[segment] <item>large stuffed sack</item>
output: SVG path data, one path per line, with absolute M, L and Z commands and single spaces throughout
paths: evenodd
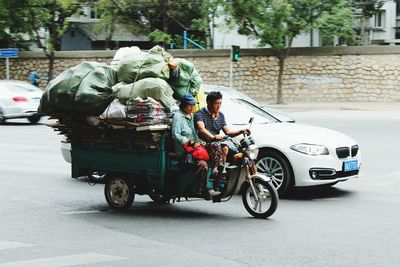
M 155 53 L 147 53 L 142 52 L 136 53 L 129 54 L 120 60 L 120 64 L 117 68 L 118 74 L 118 81 L 126 83 L 133 83 L 142 79 L 147 78 L 160 78 L 166 80 L 170 78 L 169 73 L 170 73 L 168 65 L 164 59 L 162 55 Z
M 167 64 L 171 63 L 173 60 L 173 59 L 172 55 L 167 52 L 163 47 L 156 45 L 158 46 L 155 46 L 148 51 L 149 54 L 158 54 L 162 56 L 164 60 Z
M 124 104 L 130 99 L 134 99 L 138 97 L 144 98 L 149 97 L 161 102 L 169 111 L 175 103 L 173 96 L 173 91 L 169 85 L 165 80 L 158 78 L 145 78 L 134 83 L 128 84 L 123 83 L 119 83 L 113 86 L 114 95 L 118 98 L 120 102 Z
M 172 88 L 174 92 L 174 98 L 179 100 L 186 94 L 190 94 L 194 96 L 198 94 L 202 81 L 200 75 L 195 68 L 194 64 L 184 59 L 174 59 L 179 61 L 179 65 L 177 69 L 173 71 L 168 82 Z
M 117 73 L 111 67 L 105 66 L 97 67 L 88 73 L 81 82 L 75 96 L 75 110 L 84 114 L 89 115 L 98 115 L 104 112 L 104 111 L 109 105 L 113 101 L 114 97 L 112 87 L 114 85 L 117 83 Z
M 62 112 L 69 112 L 74 110 L 75 104 L 75 96 L 83 78 L 90 72 L 97 67 L 104 65 L 96 62 L 83 62 L 78 65 L 74 67 L 67 69 L 52 80 L 50 82 L 46 88 L 41 99 L 39 110 L 42 113 L 50 115 L 50 114 Z

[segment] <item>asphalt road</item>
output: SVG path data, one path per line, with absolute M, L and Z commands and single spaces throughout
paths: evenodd
M 85 179 L 70 179 L 70 165 L 64 162 L 59 151 L 59 136 L 45 125 L 29 125 L 20 120 L 0 127 L 0 267 L 11 266 L 205 266 L 213 265 L 234 266 L 400 266 L 400 214 L 400 168 L 398 162 L 400 123 L 400 113 L 376 115 L 376 111 L 306 111 L 292 113 L 299 123 L 307 123 L 326 127 L 346 133 L 358 141 L 363 155 L 362 171 L 359 178 L 325 189 L 298 190 L 290 198 L 282 199 L 275 214 L 268 220 L 253 219 L 245 210 L 239 196 L 226 203 L 214 204 L 203 201 L 193 201 L 162 205 L 155 205 L 147 196 L 139 196 L 130 210 L 124 213 L 110 211 L 104 198 L 102 185 L 90 186 Z

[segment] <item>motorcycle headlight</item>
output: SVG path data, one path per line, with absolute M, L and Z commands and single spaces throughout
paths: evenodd
M 251 160 L 255 160 L 257 158 L 259 151 L 259 149 L 257 145 L 250 145 L 246 151 L 246 153 Z
M 322 155 L 329 155 L 329 152 L 326 146 L 320 145 L 311 144 L 307 144 L 301 143 L 303 144 L 296 144 L 291 146 L 290 148 L 295 151 L 309 155 L 315 156 Z

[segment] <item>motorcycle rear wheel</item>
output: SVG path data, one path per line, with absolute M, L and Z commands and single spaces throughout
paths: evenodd
M 266 181 L 259 178 L 256 178 L 253 182 L 254 187 L 259 200 L 257 201 L 254 195 L 250 185 L 248 182 L 245 182 L 242 189 L 242 200 L 244 205 L 246 209 L 252 216 L 256 218 L 260 218 L 264 219 L 269 217 L 276 211 L 278 204 L 278 199 L 279 199 L 277 191 L 270 181 Z

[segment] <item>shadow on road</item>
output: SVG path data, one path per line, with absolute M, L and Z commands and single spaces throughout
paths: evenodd
M 280 198 L 291 200 L 312 200 L 316 199 L 333 198 L 344 198 L 352 196 L 355 193 L 351 191 L 348 191 L 333 187 L 324 187 L 319 187 L 299 188 L 295 188 L 288 196 L 282 197 Z

